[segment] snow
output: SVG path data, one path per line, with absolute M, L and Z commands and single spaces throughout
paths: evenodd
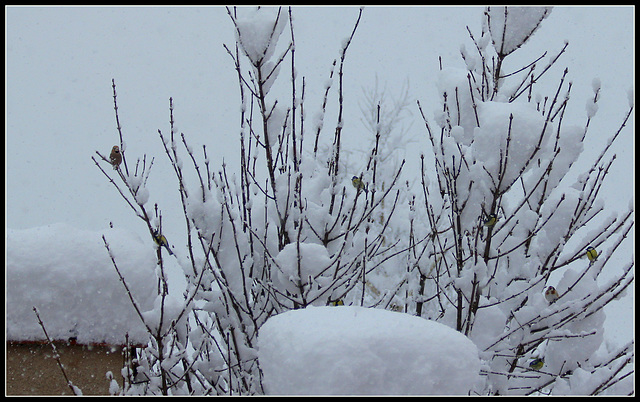
M 552 9 L 551 7 L 508 7 L 508 14 L 505 15 L 505 7 L 489 7 L 490 27 L 491 36 L 495 47 L 502 55 L 508 55 L 524 44 L 536 30 L 542 20 L 548 17 Z
M 236 35 L 238 42 L 256 70 L 257 77 L 260 77 L 264 94 L 268 93 L 277 76 L 281 65 L 271 60 L 270 60 L 276 49 L 278 40 L 287 23 L 286 12 L 282 9 L 270 8 L 254 8 L 235 10 L 240 12 L 241 16 L 236 19 Z
M 592 88 L 594 93 L 594 97 L 587 100 L 586 107 L 587 115 L 589 119 L 593 118 L 598 110 L 597 99 L 599 92 L 601 88 L 601 82 L 599 78 L 594 78 L 592 81 Z
M 244 51 L 255 66 L 264 60 L 268 60 L 273 54 L 275 50 L 277 41 L 279 37 L 286 25 L 287 19 L 285 15 L 285 11 L 272 8 L 258 8 L 254 9 L 244 9 L 238 10 L 243 14 L 235 20 L 238 29 L 237 35 Z
M 504 177 L 503 184 L 511 184 L 523 169 L 532 168 L 531 164 L 527 165 L 530 157 L 536 148 L 544 130 L 545 124 L 543 117 L 537 113 L 531 104 L 517 103 L 484 102 L 478 105 L 478 111 L 480 127 L 476 129 L 474 135 L 475 143 L 473 151 L 476 160 L 483 161 L 486 172 L 494 181 L 499 175 L 501 164 L 505 164 L 504 159 L 508 157 L 508 165 Z M 550 135 L 545 132 L 541 146 L 544 148 Z M 509 122 L 512 115 L 513 121 Z M 504 191 L 504 187 L 499 190 Z
M 285 246 L 275 259 L 278 267 L 278 271 L 277 278 L 282 289 L 294 294 L 300 291 L 300 289 L 306 289 L 305 293 L 308 298 L 314 299 L 319 296 L 319 291 L 318 287 L 322 288 L 326 281 L 330 282 L 335 270 L 328 269 L 331 265 L 331 260 L 325 247 L 319 244 L 305 243 L 300 243 L 298 252 L 296 244 L 292 243 Z
M 147 343 L 146 331 L 135 311 L 114 268 L 102 239 L 102 233 L 77 229 L 66 224 L 54 224 L 46 226 L 23 230 L 7 230 L 6 308 L 6 340 L 37 341 L 46 339 L 32 308 L 36 307 L 50 337 L 55 340 L 65 340 L 75 335 L 79 343 L 86 344 L 95 343 L 124 344 L 126 332 L 132 342 Z M 142 311 L 150 308 L 155 297 L 157 283 L 154 272 L 156 261 L 152 246 L 146 245 L 135 235 L 120 229 L 106 230 L 105 236 L 120 271 Z
M 444 325 L 407 314 L 378 309 L 353 306 L 311 307 L 286 312 L 271 318 L 261 327 L 258 340 L 259 361 L 264 374 L 263 385 L 268 395 L 291 395 L 295 394 L 320 395 L 467 395 L 478 379 L 480 366 L 476 346 L 462 334 Z
M 97 148 L 109 149 L 113 142 L 104 132 L 114 130 L 109 84 L 104 92 L 95 89 L 114 76 L 121 85 L 119 101 L 126 137 L 132 140 L 130 162 L 143 152 L 153 155 L 163 154 L 145 133 L 166 121 L 165 104 L 154 104 L 153 99 L 175 96 L 185 103 L 175 113 L 191 140 L 221 145 L 210 155 L 213 166 L 236 155 L 235 115 L 229 113 L 236 92 L 225 85 L 237 82 L 232 66 L 210 48 L 222 41 L 205 30 L 229 31 L 210 16 L 189 15 L 187 24 L 176 23 L 184 11 L 175 8 L 166 14 L 133 18 L 129 29 L 141 29 L 145 34 L 134 35 L 104 11 L 68 11 L 10 10 L 8 33 L 8 131 L 7 219 L 19 227 L 58 219 L 100 228 L 107 219 L 135 231 L 129 209 L 113 202 L 114 190 L 82 169 L 77 155 L 85 159 Z M 260 355 L 268 393 L 375 394 L 467 394 L 478 377 L 477 351 L 469 340 L 447 326 L 404 314 L 357 307 L 312 307 L 276 315 L 260 329 Z M 479 67 L 475 49 L 460 47 L 467 69 L 452 69 L 448 54 L 426 47 L 442 41 L 415 39 L 408 30 L 394 39 L 393 8 L 380 13 L 374 7 L 371 20 L 364 18 L 345 71 L 346 108 L 353 103 L 353 85 L 367 85 L 371 65 L 395 78 L 405 73 L 400 67 L 419 69 L 420 79 L 411 88 L 417 97 L 439 99 L 424 88 L 435 80 L 441 93 L 447 92 L 453 109 L 448 116 L 437 107 L 436 124 L 451 127 L 451 136 L 442 139 L 442 151 L 475 163 L 459 181 L 461 199 L 469 197 L 463 223 L 472 231 L 487 193 L 493 187 L 507 149 L 509 161 L 502 186 L 511 185 L 521 170 L 527 174 L 521 185 L 531 189 L 538 179 L 533 163 L 526 165 L 546 125 L 538 112 L 528 105 L 503 103 L 503 92 L 495 98 L 502 102 L 473 102 L 467 90 L 461 91 L 454 106 L 454 88 L 468 88 L 469 72 Z M 134 341 L 144 342 L 147 335 L 119 280 L 99 233 L 58 224 L 26 230 L 7 231 L 6 313 L 7 339 L 43 339 L 31 307 L 37 307 L 51 336 L 59 340 L 75 335 L 79 341 L 121 343 L 127 330 Z M 579 116 L 605 118 L 605 131 L 594 120 L 589 139 L 603 142 L 619 119 L 621 109 L 606 110 L 612 98 L 633 104 L 632 89 L 625 100 L 613 85 L 630 82 L 617 69 L 630 65 L 619 54 L 626 25 L 611 23 L 613 16 L 601 19 L 607 29 L 581 29 L 596 23 L 580 22 L 565 10 L 542 38 L 543 48 L 565 28 L 579 33 L 588 51 L 576 49 L 568 62 L 573 75 L 572 96 L 580 100 L 593 71 L 608 71 L 603 83 L 594 78 L 590 84 L 600 103 L 590 98 Z M 184 308 L 175 299 L 156 299 L 156 262 L 153 248 L 125 229 L 106 232 L 113 254 L 149 326 L 165 325 Z M 327 301 L 317 286 L 331 279 L 333 252 L 307 239 L 296 248 L 292 243 L 273 256 L 278 272 L 271 280 L 292 300 L 302 297 L 321 305 Z M 554 393 L 588 393 L 581 384 L 589 382 L 579 363 L 596 354 L 602 342 L 603 310 L 562 331 L 549 332 L 549 336 L 580 335 L 570 342 L 545 343 L 533 352 L 546 358 L 546 369 L 555 373 L 570 367 L 576 373 L 565 391 L 559 385 Z M 238 10 L 236 37 L 268 91 L 278 76 L 276 46 L 287 20 L 273 9 Z M 535 255 L 528 260 L 514 254 L 509 272 L 499 266 L 494 279 L 506 286 L 491 293 L 517 294 L 528 290 L 525 283 L 506 285 L 511 277 L 527 277 L 562 238 L 569 217 L 584 194 L 569 188 L 562 206 L 548 201 L 539 216 L 551 219 L 531 243 Z M 490 34 L 479 39 L 478 46 L 483 50 L 491 39 L 502 55 L 511 53 L 532 37 L 540 21 L 550 15 L 547 7 L 510 8 L 506 21 L 503 7 L 491 7 Z M 540 284 L 528 292 L 529 302 L 514 315 L 522 323 L 542 313 L 551 322 L 559 317 L 558 305 L 579 312 L 580 297 L 600 291 L 597 282 L 587 277 L 576 286 L 575 270 L 551 279 L 560 292 L 572 291 L 551 307 L 545 302 Z M 182 211 L 171 203 L 170 173 L 159 162 L 148 187 L 140 175 L 126 180 L 137 191 L 135 201 L 141 205 L 157 201 L 162 205 L 169 239 L 181 227 Z M 327 90 L 332 83 L 325 71 L 333 54 L 318 56 L 331 40 L 322 31 L 340 36 L 346 18 L 320 18 L 314 9 L 301 22 L 297 49 L 303 49 L 305 31 L 313 37 L 313 54 L 325 63 L 299 56 L 297 70 L 306 63 L 322 65 L 317 77 Z M 221 235 L 223 224 L 220 203 L 234 194 L 218 193 L 188 199 L 187 212 L 204 238 L 224 240 L 223 250 L 240 252 L 240 247 Z M 580 140 L 583 132 L 566 114 L 548 187 L 555 189 L 582 152 L 600 147 Z M 481 350 L 492 345 L 512 316 L 513 304 L 480 309 L 470 337 Z M 316 228 L 327 220 L 326 197 L 338 189 L 304 162 L 305 194 L 310 194 L 305 218 Z M 400 20 L 420 17 L 419 24 L 442 36 L 447 47 L 459 40 L 443 33 L 451 25 L 464 26 L 464 9 L 456 10 L 456 23 L 426 24 L 420 8 Z M 526 211 L 518 213 L 519 223 L 504 241 L 504 248 L 536 227 L 537 213 Z M 487 281 L 487 263 L 469 267 L 451 283 L 468 293 L 472 277 Z M 630 176 L 612 173 L 611 191 L 604 191 L 612 201 L 627 200 Z M 548 129 L 537 150 L 538 168 L 552 157 L 554 131 Z M 271 131 L 282 124 L 287 113 L 278 105 L 268 121 Z M 618 312 L 622 330 L 606 332 L 607 337 L 630 335 L 628 318 Z M 345 138 L 365 143 L 348 118 L 344 120 Z M 311 123 L 321 129 L 326 114 L 308 108 Z M 228 284 L 235 292 L 250 284 L 237 275 Z M 347 239 L 353 250 L 363 249 L 364 234 Z M 225 251 L 220 257 L 221 266 L 232 266 L 236 257 Z M 54 151 L 61 144 L 75 144 L 63 159 Z M 290 178 L 279 176 L 278 193 L 284 193 Z M 445 68 L 438 72 L 433 59 L 443 53 Z M 502 206 L 507 217 L 514 207 L 505 196 Z M 49 127 L 64 127 L 69 118 L 76 122 L 62 133 Z M 485 363 L 502 372 L 503 359 Z M 264 221 L 277 219 L 279 210 L 270 209 Z M 215 296 L 205 310 L 219 312 Z M 629 161 L 630 145 L 617 154 Z M 513 345 L 530 334 L 513 334 Z M 224 365 L 200 368 L 213 374 Z M 530 196 L 531 205 L 542 195 L 538 190 Z M 599 32 L 596 42 L 588 39 L 589 31 Z M 172 70 L 173 63 L 187 66 L 185 71 Z M 192 346 L 203 339 L 193 331 Z M 191 57 L 205 54 L 212 58 L 195 61 Z M 117 31 L 137 40 L 120 40 Z M 160 56 L 155 62 L 147 60 L 146 53 Z M 423 137 L 419 152 L 430 146 Z M 268 212 L 259 207 L 254 219 Z M 474 192 L 465 190 L 468 183 L 475 183 Z M 239 215 L 236 209 L 227 212 L 231 218 Z M 163 364 L 167 368 L 175 362 L 172 357 Z M 48 63 L 34 63 L 34 55 Z M 156 191 L 157 179 L 165 191 Z M 85 197 L 88 184 L 93 197 Z M 390 69 L 385 58 L 397 64 Z M 175 124 L 172 138 L 180 133 Z M 450 311 L 443 321 L 452 322 Z M 260 191 L 252 183 L 254 197 Z M 517 390 L 517 378 L 509 385 Z M 587 335 L 596 328 L 598 336 Z

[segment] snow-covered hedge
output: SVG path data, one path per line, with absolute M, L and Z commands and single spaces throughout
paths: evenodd
M 124 344 L 127 332 L 132 343 L 147 343 L 148 335 L 129 298 L 115 270 L 102 238 L 102 233 L 77 229 L 65 224 L 56 224 L 24 230 L 7 230 L 6 306 L 6 340 L 23 341 L 37 341 L 46 339 L 33 311 L 36 307 L 50 337 L 55 340 L 66 340 L 75 336 L 79 343 L 88 344 L 95 343 Z M 111 229 L 104 235 L 113 253 L 117 257 L 118 267 L 137 303 L 144 309 L 150 309 L 157 293 L 157 280 L 155 274 L 156 259 L 152 248 L 145 244 L 136 236 L 124 230 Z

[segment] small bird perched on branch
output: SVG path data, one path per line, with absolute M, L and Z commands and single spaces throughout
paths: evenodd
M 542 358 L 536 358 L 529 363 L 529 367 L 534 370 L 540 370 L 544 365 L 544 359 Z
M 588 246 L 586 250 L 586 254 L 589 260 L 592 262 L 596 261 L 598 257 L 598 252 L 592 246 Z
M 551 303 L 555 302 L 559 297 L 559 295 L 557 291 L 553 286 L 549 286 L 545 292 L 545 297 L 548 302 Z
M 163 234 L 160 234 L 156 229 L 153 233 L 153 238 L 156 244 L 160 246 L 164 246 L 170 255 L 174 255 L 169 246 L 168 242 L 166 238 Z
M 352 184 L 358 191 L 363 190 L 364 190 L 366 194 L 368 191 L 366 187 L 364 182 L 357 176 L 353 176 L 352 179 Z
M 110 162 L 113 166 L 115 170 L 118 168 L 122 161 L 122 155 L 118 146 L 114 145 L 111 151 L 110 156 Z
M 496 214 L 489 214 L 484 220 L 483 222 L 484 226 L 489 227 L 493 227 L 496 223 L 498 219 L 497 218 Z

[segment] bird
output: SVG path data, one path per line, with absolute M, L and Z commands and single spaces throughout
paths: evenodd
M 156 244 L 160 246 L 164 246 L 170 255 L 174 255 L 174 254 L 170 248 L 168 242 L 166 238 L 163 234 L 160 234 L 156 229 L 153 233 L 153 238 Z
M 549 286 L 545 292 L 545 297 L 548 302 L 551 303 L 555 302 L 559 297 L 559 295 L 557 291 L 553 286 Z
M 110 156 L 110 162 L 113 166 L 115 170 L 118 168 L 122 161 L 122 155 L 118 146 L 114 145 L 111 151 Z
M 343 306 L 344 304 L 343 300 L 342 299 L 338 299 L 340 300 L 332 301 L 331 300 L 330 305 L 333 306 Z
M 540 370 L 544 365 L 544 359 L 542 358 L 535 358 L 529 363 L 529 367 L 534 370 Z
M 598 256 L 598 252 L 592 246 L 588 246 L 586 250 L 586 255 L 591 262 L 593 262 L 597 260 Z
M 352 179 L 352 184 L 358 191 L 363 190 L 364 190 L 366 194 L 368 191 L 366 187 L 364 182 L 357 176 L 353 176 Z
M 498 220 L 496 215 L 494 214 L 489 214 L 484 220 L 483 222 L 484 226 L 488 227 L 492 227 L 496 224 L 497 220 Z

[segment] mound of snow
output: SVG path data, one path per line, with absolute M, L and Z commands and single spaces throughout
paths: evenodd
M 84 344 L 97 343 L 124 344 L 126 332 L 132 342 L 146 343 L 148 336 L 116 272 L 102 239 L 102 233 L 76 229 L 64 223 L 24 230 L 7 230 L 6 308 L 6 340 L 25 341 L 40 341 L 46 339 L 32 308 L 36 307 L 50 337 L 55 340 L 65 340 L 75 336 L 78 342 Z M 111 228 L 105 235 L 120 271 L 142 311 L 151 309 L 157 292 L 157 280 L 154 273 L 156 259 L 153 247 L 146 245 L 136 236 L 126 231 Z
M 492 39 L 495 47 L 501 54 L 506 55 L 510 54 L 524 44 L 538 28 L 543 20 L 548 17 L 552 9 L 551 7 L 530 7 L 489 7 L 487 11 L 489 15 L 490 29 Z
M 264 375 L 263 382 L 265 393 L 273 395 L 305 394 L 310 395 L 438 395 L 467 394 L 478 380 L 480 365 L 476 346 L 462 334 L 444 325 L 406 314 L 377 309 L 352 306 L 313 307 L 285 312 L 269 319 L 260 329 L 258 343 L 259 362 Z

